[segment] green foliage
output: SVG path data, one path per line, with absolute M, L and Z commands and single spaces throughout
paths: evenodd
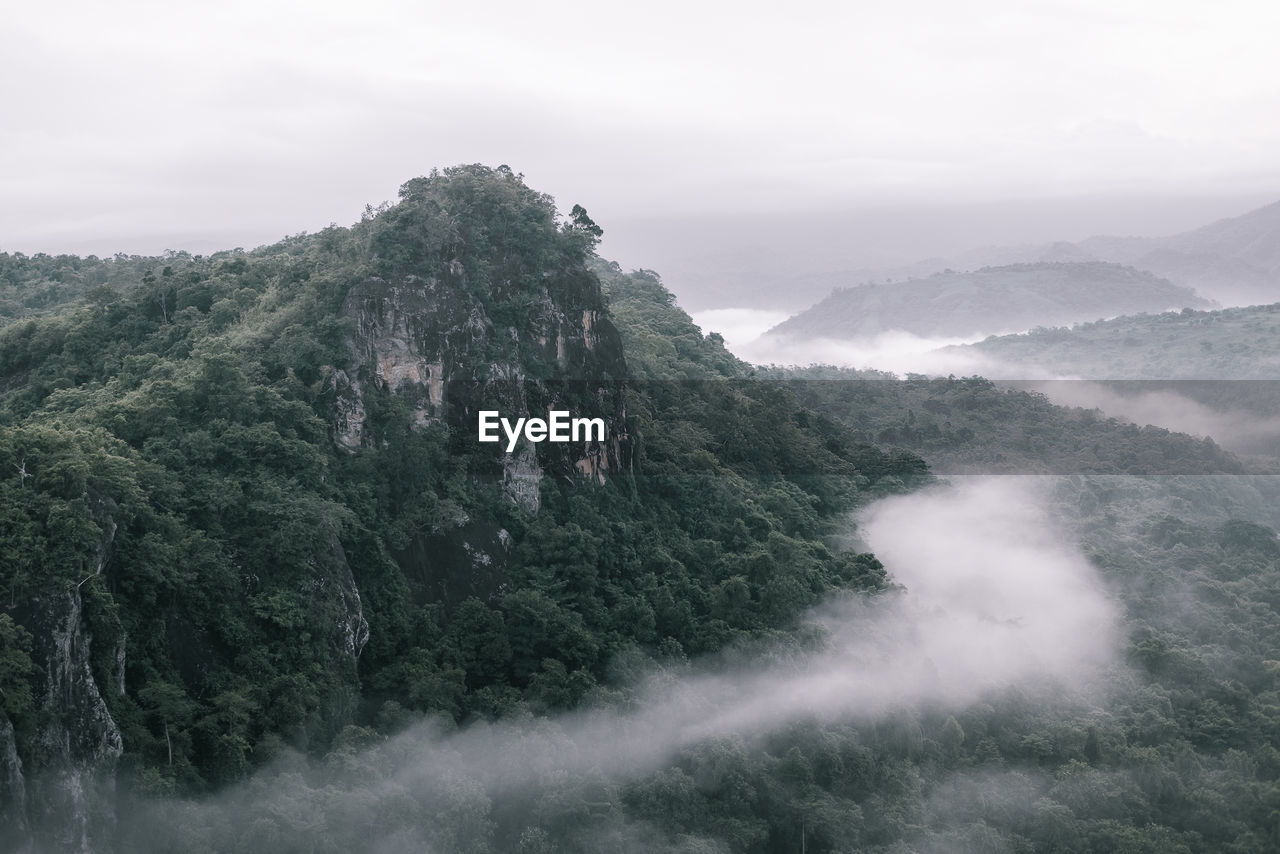
M 34 709 L 31 680 L 35 666 L 30 658 L 31 636 L 22 626 L 18 625 L 6 614 L 0 614 L 0 712 L 20 724 Z
M 145 807 L 119 828 L 121 850 L 360 850 L 381 839 L 391 847 L 456 851 L 589 851 L 603 847 L 738 852 L 960 850 L 1270 851 L 1278 840 L 1280 579 L 1275 486 L 1261 478 L 1062 478 L 1056 506 L 1123 605 L 1124 654 L 1105 705 L 1036 705 L 1013 691 L 962 709 L 922 707 L 869 721 L 809 720 L 751 740 L 732 734 L 689 745 L 658 767 L 625 775 L 547 771 L 530 791 L 496 793 L 421 720 L 483 740 L 482 718 L 501 718 L 540 749 L 568 747 L 566 710 L 627 705 L 638 674 L 677 675 L 696 657 L 747 644 L 813 644 L 799 617 L 833 591 L 881 591 L 890 582 L 876 558 L 838 549 L 848 513 L 861 503 L 929 479 L 926 463 L 989 465 L 999 448 L 1027 471 L 1230 471 L 1233 459 L 1211 445 L 1056 409 L 1030 393 L 1000 391 L 979 378 L 936 380 L 752 369 L 696 327 L 651 271 L 627 273 L 588 256 L 599 230 L 581 208 L 562 221 L 551 202 L 507 169 L 465 166 L 408 182 L 399 203 L 360 222 L 245 253 L 81 263 L 87 290 L 40 296 L 0 333 L 0 707 L 24 737 L 39 715 L 27 602 L 77 589 L 93 636 L 93 669 L 103 684 L 118 641 L 126 643 L 125 695 L 105 694 L 124 737 L 120 795 Z M 369 441 L 352 453 L 331 441 L 337 374 L 351 367 L 351 325 L 340 310 L 351 288 L 372 275 L 432 278 L 479 301 L 490 319 L 518 328 L 535 292 L 576 307 L 601 285 L 624 344 L 605 381 L 623 381 L 631 457 L 603 483 L 545 477 L 537 515 L 515 507 L 459 420 L 417 424 L 409 405 L 388 390 L 365 397 Z M 14 283 L 51 282 L 70 261 L 4 257 Z M 470 364 L 524 364 L 520 341 L 496 340 Z M 354 594 L 371 633 L 357 661 Z M 528 362 L 540 382 L 555 377 L 555 365 Z M 183 800 L 222 786 L 218 800 Z
M 783 382 L 801 403 L 848 427 L 856 438 L 923 454 L 937 471 L 949 473 L 1040 474 L 1240 474 L 1246 470 L 1243 462 L 1208 438 L 1201 439 L 1157 427 L 1142 426 L 1101 415 L 1098 411 L 1052 405 L 1042 393 L 995 383 L 979 376 L 936 378 L 912 375 L 901 381 L 888 374 L 823 366 L 802 368 L 760 368 L 760 375 Z M 1255 459 L 1254 466 L 1270 465 Z
M 109 260 L 0 257 L 1 278 L 29 298 L 0 331 L 0 587 L 7 615 L 35 597 L 75 588 L 94 629 L 94 670 L 106 681 L 118 640 L 126 644 L 125 694 L 105 693 L 126 742 L 123 765 L 141 790 L 192 792 L 241 778 L 287 746 L 319 752 L 348 724 L 401 726 L 418 713 L 468 718 L 574 707 L 609 683 L 611 662 L 624 655 L 660 658 L 713 651 L 733 641 L 792 629 L 799 614 L 836 588 L 878 589 L 885 579 L 875 559 L 835 553 L 822 542 L 857 501 L 925 472 L 919 459 L 854 443 L 775 384 L 758 380 L 716 340 L 702 336 L 652 273 L 621 274 L 590 256 L 602 231 L 579 205 L 562 221 L 552 201 L 504 167 L 461 166 L 409 181 L 399 204 L 373 212 L 351 229 L 333 227 L 252 251 Z M 342 308 L 351 287 L 373 276 L 431 282 L 478 305 L 495 327 L 520 329 L 533 312 L 601 306 L 599 275 L 625 333 L 622 353 L 596 353 L 600 381 L 626 388 L 630 464 L 602 486 L 544 479 L 541 513 L 530 519 L 504 496 L 490 456 L 449 420 L 423 425 L 399 395 L 375 390 L 364 399 L 369 442 L 354 454 L 331 441 L 338 372 L 351 368 L 352 322 Z M 4 707 L 17 720 L 31 713 L 24 626 L 5 622 Z M 511 550 L 494 568 L 494 582 L 452 594 L 469 568 L 439 559 L 439 549 L 504 538 Z M 460 368 L 481 378 L 488 365 L 515 364 L 541 381 L 556 378 L 557 365 L 530 356 L 536 349 L 498 334 Z M 361 614 L 371 637 L 356 668 Z M 591 307 L 603 330 L 609 314 Z

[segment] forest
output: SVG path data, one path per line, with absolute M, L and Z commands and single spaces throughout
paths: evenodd
M 0 254 L 0 846 L 14 850 L 510 852 L 596 851 L 769 852 L 1047 851 L 1262 852 L 1280 848 L 1280 484 L 1267 468 L 1207 439 L 1123 422 L 974 377 L 902 378 L 840 369 L 752 367 L 691 321 L 653 270 L 625 270 L 595 254 L 601 230 L 580 207 L 567 216 L 506 166 L 435 170 L 348 229 L 335 226 L 250 251 L 101 258 Z M 532 413 L 555 401 L 608 420 L 616 445 L 518 451 L 475 441 L 475 411 L 495 401 Z M 918 574 L 940 562 L 958 581 Z
M 971 348 L 1001 364 L 1022 363 L 1024 371 L 1052 370 L 1095 379 L 1170 380 L 1195 380 L 1200 379 L 1241 381 L 1274 380 L 1280 375 L 1280 360 L 1273 345 L 1280 328 L 1280 303 L 1211 310 L 1190 310 L 1135 315 L 1053 328 L 1042 325 L 1021 335 L 991 336 Z

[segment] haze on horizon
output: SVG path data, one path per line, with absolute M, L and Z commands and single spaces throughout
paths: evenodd
M 607 231 L 602 253 L 627 265 L 658 268 L 679 293 L 682 274 L 700 269 L 813 270 L 900 263 L 983 244 L 1077 239 L 1098 232 L 1156 234 L 1182 230 L 1280 198 L 1280 101 L 1271 35 L 1280 23 L 1280 8 L 1243 0 L 1219 4 L 1119 2 L 1035 3 L 989 0 L 964 5 L 922 0 L 887 10 L 808 0 L 781 10 L 761 3 L 701 6 L 662 1 L 639 10 L 596 3 L 548 7 L 502 2 L 481 9 L 385 0 L 360 8 L 334 3 L 229 3 L 203 10 L 139 0 L 106 6 L 73 0 L 12 10 L 0 39 L 0 85 L 7 102 L 0 162 L 0 251 L 113 254 L 248 247 L 358 219 L 366 204 L 394 198 L 399 184 L 434 167 L 466 162 L 507 163 L 566 208 L 580 202 Z

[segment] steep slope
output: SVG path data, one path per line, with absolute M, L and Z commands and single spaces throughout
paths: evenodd
M 899 329 L 921 336 L 970 336 L 1022 330 L 1041 325 L 1058 325 L 1110 316 L 1208 305 L 1188 289 L 1175 286 L 1148 273 L 1117 265 L 1093 262 L 1031 263 L 985 268 L 968 273 L 943 272 L 923 279 L 893 284 L 868 285 L 837 291 L 820 303 L 775 327 L 769 334 L 798 337 L 859 338 Z
M 338 410 L 335 441 L 349 452 L 373 441 L 369 396 L 388 395 L 409 406 L 412 425 L 421 428 L 438 421 L 465 430 L 475 424 L 479 410 L 499 410 L 511 419 L 545 415 L 552 409 L 571 410 L 578 416 L 605 418 L 607 439 L 570 447 L 526 444 L 501 458 L 502 479 L 509 494 L 531 513 L 538 512 L 540 478 L 584 474 L 603 483 L 608 472 L 622 472 L 630 467 L 630 447 L 620 389 L 627 371 L 617 333 L 605 312 L 598 284 L 578 257 L 595 242 L 591 233 L 570 228 L 557 235 L 542 197 L 503 185 L 498 181 L 462 174 L 447 182 L 424 179 L 404 185 L 400 204 L 385 214 L 371 246 L 378 275 L 363 279 L 346 292 L 341 316 L 354 323 L 348 366 L 332 375 Z M 481 219 L 488 205 L 504 206 L 514 211 L 494 221 Z M 405 235 L 423 235 L 421 243 L 405 241 Z M 485 198 L 502 192 L 509 198 Z
M 0 670 L 0 811 L 15 847 L 32 840 L 45 850 L 109 849 L 131 829 L 113 825 L 116 801 L 209 792 L 294 749 L 322 754 L 358 730 L 389 732 L 429 713 L 461 720 L 573 706 L 607 679 L 616 656 L 680 658 L 793 627 L 797 615 L 835 588 L 879 588 L 884 574 L 874 557 L 831 552 L 822 540 L 861 497 L 895 490 L 925 470 L 919 459 L 850 442 L 834 424 L 811 419 L 784 389 L 749 380 L 750 369 L 698 332 L 655 279 L 604 268 L 590 256 L 599 230 L 580 209 L 567 220 L 509 169 L 469 166 L 410 181 L 397 204 L 348 229 L 332 228 L 254 251 L 133 260 L 144 271 L 138 282 L 0 329 L 0 589 L 5 651 Z M 489 408 L 513 418 L 553 408 L 604 420 L 606 438 L 507 447 L 477 442 L 476 413 Z M 601 273 L 632 328 L 621 337 L 603 300 Z

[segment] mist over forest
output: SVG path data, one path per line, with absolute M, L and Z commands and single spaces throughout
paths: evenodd
M 876 309 L 816 310 L 825 330 L 749 339 L 786 319 L 726 301 L 690 317 L 658 271 L 626 268 L 602 255 L 606 224 L 533 188 L 513 169 L 475 164 L 431 171 L 359 221 L 248 250 L 101 258 L 0 253 L 0 592 L 0 845 L 15 851 L 728 851 L 1269 851 L 1279 844 L 1280 464 L 1272 398 L 1275 306 L 1215 307 L 1191 286 L 1120 261 L 1013 260 L 876 285 Z M 560 409 L 602 420 L 606 435 L 565 443 L 478 443 L 478 411 L 527 416 Z M 1129 285 L 1152 310 L 1058 328 L 1023 317 L 1013 329 L 957 328 L 1027 296 L 1020 309 L 1121 305 Z M 1214 250 L 1228 259 L 1237 229 L 1217 227 Z
M 1250 854 L 1280 851 L 1280 92 L 1276 84 L 1280 3 L 1123 0 L 742 4 L 590 4 L 226 1 L 213 5 L 67 1 L 9 5 L 0 37 L 0 759 L 0 854 L 557 854 L 677 852 L 681 854 Z

